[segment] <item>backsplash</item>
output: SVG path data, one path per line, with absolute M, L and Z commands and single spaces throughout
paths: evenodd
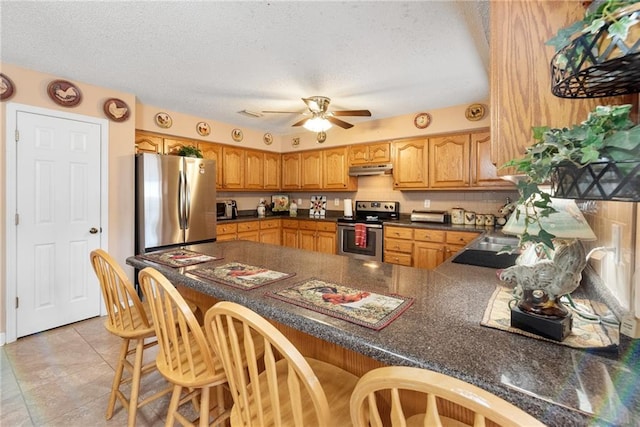
M 625 309 L 635 312 L 637 317 L 640 312 L 640 303 L 638 299 L 640 292 L 638 278 L 633 276 L 636 262 L 636 247 L 638 243 L 637 229 L 638 213 L 638 203 L 608 201 L 584 202 L 578 204 L 598 239 L 593 242 L 584 242 L 588 250 L 595 247 L 613 247 L 613 234 L 612 230 L 614 226 L 620 227 L 621 245 L 620 263 L 616 265 L 613 253 L 605 252 L 597 252 L 591 258 L 590 263 L 599 276 Z M 634 305 L 632 291 L 633 287 L 637 288 L 635 294 L 636 301 Z M 634 311 L 631 306 L 635 305 Z

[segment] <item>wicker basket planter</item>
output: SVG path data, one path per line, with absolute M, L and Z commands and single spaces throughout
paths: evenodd
M 640 92 L 640 3 L 621 9 L 618 17 L 627 16 L 633 20 L 639 20 L 629 30 L 625 41 L 616 36 L 610 37 L 608 30 L 610 23 L 601 28 L 596 34 L 583 34 L 573 40 L 570 44 L 555 54 L 551 62 L 551 90 L 554 95 L 565 98 L 593 98 L 636 93 Z
M 640 161 L 632 161 L 610 162 L 603 161 L 590 164 L 580 168 L 570 163 L 555 168 L 552 174 L 552 193 L 554 197 L 589 200 L 610 200 L 640 202 Z

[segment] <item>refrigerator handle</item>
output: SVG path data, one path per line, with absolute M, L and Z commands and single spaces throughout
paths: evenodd
M 184 216 L 184 229 L 189 229 L 190 217 L 191 197 L 191 193 L 190 189 L 189 180 L 187 179 L 186 172 L 184 172 L 185 176 L 184 183 L 185 193 Z
M 181 229 L 185 229 L 185 214 L 184 210 L 185 202 L 185 175 L 183 171 L 180 171 L 179 174 L 178 197 L 178 215 L 179 225 Z

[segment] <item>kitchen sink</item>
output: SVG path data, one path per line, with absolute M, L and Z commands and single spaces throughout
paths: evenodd
M 478 240 L 473 242 L 470 246 L 458 253 L 452 261 L 454 263 L 466 264 L 499 269 L 509 267 L 514 265 L 519 253 L 517 249 L 519 239 L 514 237 L 489 235 L 483 237 Z M 511 253 L 500 253 L 498 252 L 514 249 Z

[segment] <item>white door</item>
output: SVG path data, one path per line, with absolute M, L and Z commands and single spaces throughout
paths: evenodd
M 17 298 L 16 330 L 19 337 L 99 315 L 101 302 L 99 286 L 89 262 L 89 251 L 100 247 L 101 233 L 101 126 L 95 123 L 18 111 L 16 121 L 19 138 L 16 147 L 16 294 Z

